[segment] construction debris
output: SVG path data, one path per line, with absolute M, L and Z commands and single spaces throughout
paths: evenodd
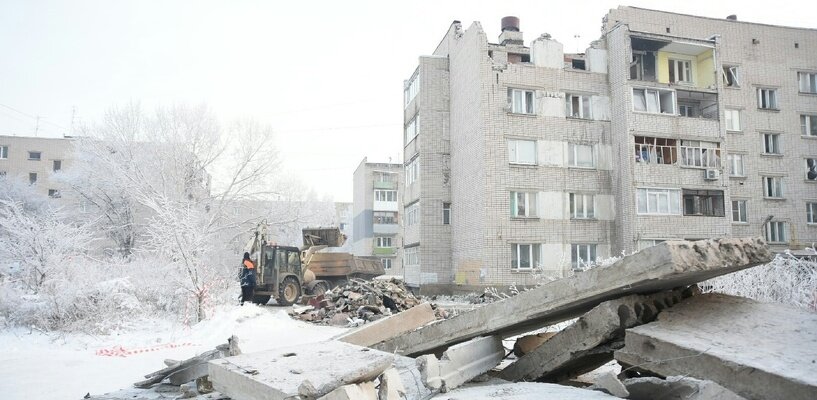
M 390 338 L 395 337 L 420 327 L 436 320 L 436 316 L 432 307 L 429 303 L 423 303 L 405 311 L 383 318 L 372 323 L 364 325 L 356 329 L 337 337 L 337 340 L 361 346 L 370 346 Z
M 418 367 L 422 374 L 423 380 L 427 387 L 444 392 L 451 390 L 496 367 L 505 356 L 505 351 L 500 338 L 493 336 L 478 338 L 450 347 L 439 360 L 433 355 L 424 355 L 417 359 Z
M 571 400 L 613 400 L 618 398 L 601 392 L 554 384 L 540 383 L 510 383 L 487 386 L 477 386 L 458 389 L 448 393 L 438 395 L 432 398 L 438 400 L 495 400 L 499 399 L 506 400 L 539 400 L 548 399 Z
M 707 294 L 693 297 L 661 313 L 655 322 L 629 329 L 625 333 L 625 347 L 615 353 L 615 358 L 623 365 L 633 366 L 632 370 L 641 370 L 664 376 L 682 375 L 712 381 L 746 398 L 782 398 L 793 400 L 817 398 L 817 375 L 814 370 L 817 357 L 817 315 L 778 304 L 767 304 L 744 298 L 717 294 Z
M 772 258 L 769 249 L 761 239 L 716 239 L 694 242 L 679 241 L 665 242 L 625 257 L 610 265 L 594 268 L 567 278 L 547 283 L 539 287 L 500 301 L 489 303 L 474 310 L 385 341 L 374 346 L 380 350 L 413 356 L 437 351 L 478 336 L 499 335 L 506 337 L 524 333 L 576 317 L 605 301 L 630 294 L 649 293 L 688 285 L 767 262 Z
M 651 400 L 655 399 L 676 400 L 744 400 L 746 399 L 711 381 L 679 376 L 672 376 L 665 379 L 653 377 L 647 377 L 626 379 L 623 383 L 629 393 L 629 400 Z
M 196 379 L 207 375 L 207 362 L 211 360 L 242 354 L 238 344 L 238 337 L 234 335 L 228 339 L 228 343 L 217 346 L 215 350 L 211 350 L 186 360 L 172 364 L 167 367 L 149 374 L 145 375 L 145 380 L 133 384 L 138 388 L 148 388 L 162 381 L 166 378 L 169 378 L 172 385 L 178 386 Z M 164 364 L 172 363 L 172 360 L 166 360 Z

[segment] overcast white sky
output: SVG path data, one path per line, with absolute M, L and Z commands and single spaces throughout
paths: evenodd
M 817 28 L 817 9 L 812 1 L 767 2 L 694 0 L 674 1 L 468 1 L 259 1 L 243 0 L 221 1 L 68 1 L 0 0 L 0 135 L 56 137 L 71 133 L 72 113 L 75 123 L 96 121 L 108 107 L 135 101 L 147 109 L 175 103 L 206 103 L 223 119 L 249 116 L 273 125 L 284 162 L 282 173 L 296 174 L 319 193 L 331 195 L 337 201 L 352 201 L 352 173 L 365 155 L 372 161 L 402 161 L 402 83 L 416 68 L 418 55 L 431 53 L 453 20 L 461 20 L 465 26 L 479 20 L 492 41 L 498 36 L 500 18 L 509 14 L 520 17 L 526 44 L 546 31 L 565 44 L 565 51 L 581 50 L 600 35 L 601 20 L 608 10 L 622 4 L 720 18 L 737 13 L 738 20 Z

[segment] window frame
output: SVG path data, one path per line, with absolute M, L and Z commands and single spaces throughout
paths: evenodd
M 0 159 L 8 159 L 8 152 L 9 146 L 7 145 L 0 145 Z
M 509 164 L 518 165 L 537 165 L 538 157 L 537 140 L 519 139 L 507 139 L 508 153 Z M 528 162 L 520 159 L 520 153 L 521 155 L 519 144 L 522 143 L 532 143 L 533 147 L 533 158 L 532 162 Z
M 675 90 L 667 90 L 651 88 L 632 88 L 631 99 L 633 104 L 632 111 L 651 114 L 668 115 L 678 115 L 677 108 L 677 98 Z M 672 97 L 670 103 L 673 109 L 668 112 L 662 110 L 663 104 L 661 97 L 662 94 L 668 94 Z M 644 108 L 642 111 L 636 107 L 636 92 L 643 92 L 644 103 Z M 648 93 L 655 94 L 653 98 L 656 102 L 652 104 L 656 110 L 651 112 Z
M 813 72 L 803 71 L 798 71 L 798 92 L 802 94 L 817 94 L 817 73 Z M 807 89 L 809 89 L 804 91 L 804 82 Z M 803 77 L 807 77 L 804 81 Z
M 574 270 L 580 269 L 583 266 L 588 266 L 589 264 L 598 260 L 598 251 L 596 243 L 571 243 L 571 265 Z M 587 260 L 586 260 L 581 256 L 587 256 Z
M 645 187 L 636 187 L 636 207 L 637 215 L 654 216 L 679 216 L 683 215 L 681 200 L 681 189 L 671 188 Z M 659 202 L 661 197 L 666 196 L 667 212 L 660 212 L 661 208 Z M 656 196 L 655 203 L 657 210 L 650 210 L 650 196 Z M 643 193 L 644 201 L 640 202 L 641 193 Z M 642 203 L 646 208 L 642 211 L 641 207 Z
M 416 202 L 408 206 L 404 207 L 404 214 L 405 222 L 406 226 L 411 226 L 415 225 L 419 223 L 419 202 Z
M 729 176 L 731 177 L 742 178 L 746 177 L 745 162 L 745 158 L 746 154 L 740 153 L 728 153 L 727 156 L 727 160 L 729 167 Z M 739 165 L 739 172 L 736 170 Z M 737 159 L 740 161 L 736 163 Z
M 584 94 L 568 93 L 565 94 L 566 104 L 565 112 L 567 118 L 578 119 L 592 119 L 592 96 Z M 574 98 L 578 99 L 578 113 L 574 109 L 573 100 Z
M 766 199 L 784 199 L 785 191 L 783 177 L 781 176 L 762 176 L 762 181 L 763 197 Z
M 398 224 L 399 218 L 398 212 L 392 211 L 372 211 L 372 218 L 373 224 L 384 225 L 394 225 Z
M 397 190 L 389 189 L 374 189 L 373 201 L 386 202 L 397 202 Z M 393 197 L 393 200 L 389 199 Z
M 420 265 L 419 254 L 419 246 L 415 246 L 413 247 L 405 248 L 403 251 L 404 266 L 416 266 Z
M 671 84 L 686 85 L 694 85 L 694 77 L 692 63 L 689 59 L 673 58 L 668 58 L 668 79 Z M 678 79 L 679 72 L 689 79 Z M 672 80 L 674 73 L 676 80 Z
M 41 161 L 42 159 L 42 151 L 28 151 L 28 156 L 27 160 L 32 161 Z M 31 155 L 35 154 L 38 156 L 35 158 Z
M 596 144 L 587 144 L 571 142 L 568 145 L 568 166 L 574 168 L 593 169 L 597 168 Z M 580 154 L 579 149 L 583 147 L 589 147 L 590 151 L 590 165 L 579 165 L 579 156 Z
M 808 182 L 817 182 L 817 157 L 813 158 L 809 157 L 804 158 L 806 164 L 804 174 L 805 172 L 805 180 Z
M 778 89 L 769 87 L 757 87 L 757 108 L 761 110 L 770 110 L 779 111 Z
M 737 199 L 731 200 L 732 214 L 732 223 L 748 223 L 748 200 L 744 199 Z
M 740 88 L 740 65 L 732 65 L 726 64 L 722 66 L 722 73 L 723 87 L 728 88 Z M 733 84 L 729 84 L 729 75 L 732 75 Z
M 404 84 L 404 109 L 408 107 L 412 100 L 416 97 L 419 92 L 420 79 L 419 72 L 419 66 L 418 69 L 413 73 L 411 78 Z
M 391 258 L 381 258 L 380 260 L 383 266 L 384 270 L 391 270 L 393 267 L 393 259 Z
M 694 189 L 682 189 L 683 216 L 725 217 L 725 196 L 724 191 L 720 190 Z M 691 202 L 692 210 L 687 207 Z
M 520 191 L 510 191 L 510 200 L 511 218 L 538 218 L 538 192 Z M 524 204 L 522 206 L 523 213 L 519 214 L 520 208 L 519 199 L 519 195 L 523 195 Z
M 773 244 L 784 244 L 788 243 L 788 223 L 785 221 L 775 221 L 773 220 L 768 222 L 764 228 L 764 237 L 768 243 Z
M 817 201 L 806 201 L 806 222 L 809 224 L 817 224 Z
M 407 145 L 413 141 L 419 134 L 419 126 L 420 114 L 416 114 L 404 127 L 404 145 Z
M 724 108 L 725 112 L 724 117 L 726 124 L 726 132 L 742 132 L 743 128 L 741 124 L 741 109 L 736 109 Z M 738 118 L 730 118 L 730 114 L 734 113 Z M 735 125 L 735 120 L 737 124 L 737 128 L 735 130 L 731 125 Z
M 410 161 L 405 167 L 405 183 L 407 187 L 419 180 L 420 174 L 419 157 L 416 157 Z
M 535 90 L 530 89 L 514 88 L 508 87 L 508 112 L 513 114 L 528 115 L 536 115 L 536 101 Z M 521 104 L 517 104 L 518 100 L 522 102 Z M 521 93 L 521 98 L 517 95 Z
M 801 136 L 806 137 L 817 137 L 817 115 L 811 114 L 800 114 Z
M 595 210 L 595 195 L 588 193 L 573 193 L 569 193 L 569 210 L 571 219 L 576 219 L 589 220 L 596 219 Z M 582 200 L 579 204 L 578 200 Z
M 698 140 L 687 140 L 681 139 L 679 145 L 679 155 L 680 165 L 686 167 L 704 168 L 708 169 L 715 168 L 720 168 L 721 149 L 719 142 L 714 142 Z M 714 152 L 714 156 L 709 155 Z
M 37 184 L 38 180 L 38 173 L 36 172 L 30 172 L 29 175 L 29 185 L 32 185 Z
M 450 225 L 451 219 L 451 203 L 449 202 L 443 202 L 442 213 L 442 224 L 445 225 Z
M 781 137 L 781 133 L 769 132 L 762 132 L 761 135 L 763 142 L 762 155 L 782 155 Z
M 387 236 L 376 236 L 375 239 L 375 247 L 380 248 L 394 248 L 393 244 L 393 237 Z
M 538 243 L 511 243 L 511 271 L 531 271 L 537 268 L 542 268 L 542 246 Z M 522 257 L 521 257 L 523 246 L 527 246 L 528 267 L 522 267 Z

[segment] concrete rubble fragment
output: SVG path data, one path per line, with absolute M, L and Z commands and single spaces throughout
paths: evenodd
M 407 398 L 407 391 L 403 383 L 399 372 L 394 368 L 389 368 L 379 377 L 379 388 L 377 398 L 380 400 L 399 400 Z
M 495 336 L 487 336 L 473 339 L 467 342 L 461 343 L 451 347 L 441 357 L 438 361 L 434 355 L 425 355 L 418 358 L 418 367 L 422 374 L 424 381 L 429 388 L 445 392 L 461 385 L 497 366 L 505 356 L 505 349 L 500 338 Z
M 237 336 L 233 335 L 226 344 L 218 345 L 216 349 L 205 352 L 186 360 L 172 363 L 173 360 L 165 360 L 167 367 L 149 374 L 145 375 L 145 380 L 134 383 L 134 386 L 138 388 L 148 388 L 162 381 L 168 377 L 172 385 L 178 386 L 196 379 L 207 375 L 207 369 L 206 364 L 208 361 L 225 357 L 239 355 L 241 351 L 238 345 L 239 340 Z
M 420 327 L 436 320 L 434 311 L 429 303 L 423 303 L 404 311 L 362 326 L 356 329 L 337 337 L 337 340 L 352 344 L 363 346 L 370 346 L 380 342 L 400 335 Z
M 460 388 L 450 392 L 437 395 L 432 398 L 436 400 L 495 400 L 499 399 L 506 400 L 539 400 L 548 399 L 571 400 L 610 400 L 618 398 L 601 392 L 554 384 L 542 383 L 509 383 L 504 384 L 485 386 L 477 386 L 465 388 Z
M 623 346 L 624 329 L 653 321 L 659 311 L 672 306 L 680 301 L 699 292 L 697 286 L 647 295 L 631 295 L 602 303 L 583 315 L 574 323 L 558 333 L 502 370 L 499 377 L 511 381 L 528 381 L 561 382 L 593 370 L 613 359 L 613 351 Z
M 711 381 L 679 376 L 671 376 L 664 379 L 653 377 L 648 377 L 625 379 L 623 383 L 630 394 L 628 398 L 632 400 L 652 400 L 658 398 L 666 400 L 744 400 L 746 399 Z
M 615 357 L 622 365 L 664 376 L 682 375 L 712 381 L 746 398 L 784 398 L 788 400 L 817 399 L 817 375 L 814 370 L 817 357 L 817 315 L 779 304 L 761 303 L 750 299 L 718 294 L 706 294 L 693 297 L 661 313 L 655 322 L 628 329 L 625 336 L 625 348 L 615 352 Z
M 378 393 L 373 382 L 365 382 L 361 383 L 341 386 L 333 390 L 326 395 L 318 399 L 321 400 L 378 400 Z
M 594 385 L 588 388 L 592 390 L 600 390 L 617 397 L 622 398 L 629 398 L 630 394 L 624 384 L 617 378 L 616 374 L 611 371 L 607 371 L 596 378 Z
M 664 242 L 623 258 L 613 264 L 588 270 L 567 278 L 550 282 L 507 299 L 495 302 L 377 344 L 373 347 L 384 351 L 413 356 L 437 351 L 478 336 L 495 335 L 506 337 L 524 333 L 578 316 L 604 301 L 631 294 L 648 293 L 684 286 L 771 261 L 771 252 L 761 239 L 738 239 L 716 239 L 691 242 L 685 241 Z
M 520 357 L 532 351 L 554 336 L 558 332 L 541 332 L 533 335 L 526 335 L 518 338 L 515 342 L 513 348 L 513 352 L 515 356 Z

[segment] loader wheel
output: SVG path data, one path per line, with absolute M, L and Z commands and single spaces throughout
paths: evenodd
M 318 282 L 312 287 L 311 292 L 312 295 L 317 296 L 322 295 L 326 293 L 330 290 L 329 285 L 327 282 Z
M 279 291 L 277 301 L 279 305 L 286 306 L 294 304 L 301 296 L 301 285 L 295 277 L 289 276 L 282 281 L 279 287 Z
M 263 305 L 267 304 L 269 301 L 271 297 L 270 295 L 254 295 L 252 301 L 254 304 Z

